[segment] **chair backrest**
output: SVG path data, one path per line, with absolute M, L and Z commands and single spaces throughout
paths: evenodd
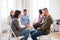
M 16 36 L 14 32 L 13 31 L 9 25 L 10 29 L 10 30 L 9 34 L 11 35 L 11 38 L 13 33 L 14 38 L 17 40 L 19 40 Z

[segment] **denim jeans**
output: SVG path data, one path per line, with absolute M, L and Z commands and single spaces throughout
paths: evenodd
M 25 29 L 21 32 L 19 33 L 24 36 L 22 39 L 23 40 L 27 40 L 30 33 L 30 30 L 29 29 Z
M 35 31 L 31 31 L 30 35 L 31 33 L 31 37 L 33 40 L 37 40 L 37 36 L 38 37 L 45 34 L 44 33 L 43 31 L 33 30 Z

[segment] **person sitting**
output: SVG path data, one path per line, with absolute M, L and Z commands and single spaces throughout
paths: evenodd
M 33 40 L 37 40 L 37 36 L 38 37 L 42 35 L 46 35 L 50 33 L 50 27 L 53 22 L 51 15 L 49 13 L 47 8 L 42 9 L 44 10 L 44 15 L 46 18 L 44 22 L 40 28 L 39 26 L 39 29 L 32 31 L 31 31 L 30 35 L 31 33 L 31 37 Z
M 7 19 L 9 26 L 10 24 L 14 14 L 14 10 L 11 10 L 10 14 Z
M 30 31 L 29 29 L 26 29 L 26 27 L 22 28 L 20 27 L 18 19 L 21 18 L 21 11 L 17 10 L 16 10 L 11 23 L 11 27 L 17 38 L 19 36 L 25 36 L 21 39 L 19 40 L 27 40 L 29 35 Z
M 42 25 L 44 21 L 45 15 L 44 17 L 43 12 L 41 8 L 39 11 L 39 15 L 38 22 L 37 23 L 33 23 L 33 27 L 36 29 Z
M 28 29 L 30 26 L 30 20 L 28 15 L 27 14 L 27 9 L 24 9 L 23 11 L 24 15 L 22 15 L 21 20 L 21 24 L 25 25 Z

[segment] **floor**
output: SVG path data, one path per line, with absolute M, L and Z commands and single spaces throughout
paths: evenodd
M 60 40 L 60 33 L 51 33 L 50 37 L 45 36 L 41 37 L 40 36 L 40 40 Z M 9 34 L 7 33 L 0 33 L 0 40 L 10 40 L 7 38 L 9 38 Z M 28 39 L 28 40 L 32 40 L 30 36 Z M 11 40 L 17 40 L 13 38 L 14 39 L 9 39 Z M 39 38 L 38 37 L 38 39 L 39 39 Z

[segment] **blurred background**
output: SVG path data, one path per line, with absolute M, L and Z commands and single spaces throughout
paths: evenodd
M 17 9 L 23 11 L 23 9 L 27 9 L 28 11 L 28 13 L 30 17 L 30 23 L 33 23 L 34 20 L 37 20 L 39 14 L 38 10 L 44 8 L 48 8 L 49 12 L 52 16 L 54 20 L 59 19 L 60 17 L 60 0 L 0 0 L 0 31 L 1 33 L 3 29 L 4 30 L 8 29 L 7 24 L 6 26 L 7 20 L 8 15 L 9 16 L 11 10 L 16 10 Z

